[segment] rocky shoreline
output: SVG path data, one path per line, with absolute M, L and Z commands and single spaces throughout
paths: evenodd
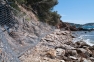
M 75 42 L 77 43 L 72 42 L 73 37 L 70 33 L 69 31 L 63 31 L 57 30 L 53 33 L 48 35 L 41 39 L 40 43 L 34 48 L 32 52 L 31 51 L 32 49 L 27 51 L 25 54 L 20 57 L 20 60 L 23 62 L 94 62 L 94 46 L 90 46 L 84 42 L 83 41 Z
M 89 29 L 81 27 L 84 25 L 77 24 L 76 25 L 72 23 L 64 22 L 60 21 L 60 22 L 56 27 L 62 30 L 63 29 L 65 28 L 65 30 L 76 31 L 94 31 L 94 29 L 93 28 Z M 79 26 L 77 29 L 77 25 Z

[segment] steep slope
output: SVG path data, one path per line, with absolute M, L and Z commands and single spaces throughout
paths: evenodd
M 11 26 L 10 28 L 8 25 L 4 24 L 4 26 L 1 27 L 3 28 L 1 28 L 3 32 L 4 36 L 4 37 L 7 41 L 8 42 L 7 45 L 10 46 L 10 47 L 15 55 L 18 57 L 19 57 L 25 53 L 28 49 L 32 48 L 38 44 L 40 42 L 41 38 L 45 36 L 45 35 L 54 31 L 55 27 L 51 26 L 49 26 L 49 25 L 45 23 L 39 22 L 33 13 L 33 12 L 28 11 L 22 7 L 20 5 L 20 7 L 22 11 L 20 12 L 18 11 L 13 9 L 12 12 L 14 11 L 16 13 L 17 11 L 18 15 L 17 13 L 18 16 L 11 15 L 15 17 L 15 20 L 13 19 L 15 22 L 16 19 L 18 23 L 16 25 L 15 23 L 13 27 Z M 1 56 L 3 61 L 7 61 L 9 59 L 3 59 L 3 57 L 5 53 L 3 50 L 3 48 L 1 48 L 2 53 L 1 51 L 2 56 L 1 54 L 0 58 Z M 7 47 L 2 44 L 2 42 L 0 42 L 0 46 L 2 47 L 2 45 L 7 48 Z M 23 15 L 23 13 L 24 12 L 27 14 Z M 7 13 L 5 10 L 6 13 L 4 14 L 8 14 Z M 8 55 L 8 53 L 5 54 Z M 4 57 L 7 58 L 7 57 L 8 56 Z M 7 19 L 6 21 L 8 21 Z M 1 39 L 0 41 L 2 41 Z
M 30 20 L 25 19 L 27 18 L 31 18 L 27 15 L 26 17 L 22 18 L 22 17 L 19 19 L 18 20 L 19 24 L 17 29 L 16 32 L 14 28 L 11 28 L 10 31 L 12 32 L 9 33 L 5 32 L 5 35 L 7 39 L 8 41 L 9 39 L 9 43 L 14 49 L 17 53 L 17 55 L 21 55 L 23 51 L 24 51 L 29 48 L 29 47 L 34 46 L 40 41 L 42 37 L 49 33 L 51 33 L 52 30 L 53 32 L 53 28 L 52 28 L 48 25 L 44 23 L 37 21 L 33 19 L 32 20 L 33 16 Z M 33 14 L 32 12 L 31 16 Z

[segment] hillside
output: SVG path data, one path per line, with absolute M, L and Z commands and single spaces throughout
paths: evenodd
M 84 25 L 72 23 L 68 23 L 71 24 L 69 25 L 76 26 L 76 28 L 82 27 Z
M 90 29 L 94 29 L 94 23 L 86 23 L 88 24 L 84 24 L 83 27 L 83 28 Z
M 81 24 L 69 23 L 71 26 L 75 26 L 77 28 L 81 28 L 81 30 L 85 30 L 84 29 L 87 31 L 88 30 L 93 30 L 94 28 L 94 23 Z
M 34 13 L 35 15 L 38 19 L 38 21 L 44 22 L 50 25 L 54 25 L 53 26 L 57 25 L 60 21 L 61 16 L 56 12 L 58 11 L 53 11 L 53 8 L 58 4 L 58 0 L 35 0 L 37 1 L 33 0 L 32 1 L 30 0 L 16 0 L 12 1 L 14 0 L 10 0 L 8 1 L 13 3 L 9 5 L 11 5 L 11 6 L 20 11 L 22 10 L 19 8 L 19 5 L 23 6 L 24 8 Z
M 89 25 L 94 26 L 94 23 L 88 23 L 86 24 L 83 25 Z
M 76 61 L 80 62 L 89 61 L 94 61 L 94 58 L 91 57 L 94 57 L 94 46 L 90 46 L 84 42 L 83 41 L 75 43 L 72 42 L 73 38 L 75 38 L 76 37 L 72 36 L 70 30 L 74 30 L 77 31 L 76 27 L 74 26 L 72 26 L 68 23 L 62 22 L 60 19 L 60 15 L 56 12 L 52 12 L 51 9 L 57 4 L 57 0 L 8 0 L 11 1 L 15 4 L 8 4 L 11 2 L 7 2 L 3 0 L 0 0 L 0 36 L 0 62 L 63 62 L 70 61 L 74 62 Z M 47 6 L 48 4 L 48 7 L 46 8 L 43 6 Z M 49 7 L 49 4 L 48 3 L 52 3 Z M 44 10 L 42 9 L 41 8 L 41 7 L 45 9 Z M 38 5 L 41 4 L 40 6 Z M 38 8 L 33 8 L 36 7 Z M 48 11 L 43 11 L 46 10 Z M 44 16 L 46 17 L 41 17 Z
M 0 39 L 1 43 L 0 41 L 0 47 L 4 47 L 2 48 L 0 48 L 0 58 L 1 56 L 0 61 L 3 62 L 1 61 L 14 62 L 20 62 L 20 59 L 19 58 L 29 50 L 30 50 L 31 53 L 33 49 L 39 42 L 40 42 L 42 38 L 46 36 L 48 34 L 50 34 L 54 32 L 55 29 L 56 31 L 56 27 L 52 24 L 47 23 L 43 21 L 40 21 L 39 17 L 38 19 L 38 15 L 36 15 L 29 7 L 29 9 L 26 7 L 18 3 L 15 3 L 19 9 L 18 11 L 17 8 L 13 7 L 13 5 L 10 6 L 8 3 L 10 3 L 5 1 L 1 0 L 3 1 L 0 0 L 1 1 L 0 4 L 0 16 L 3 16 L 1 17 L 0 18 L 0 32 L 1 34 Z M 56 18 L 55 21 L 57 21 Z M 55 17 L 57 17 L 56 15 Z M 44 20 L 43 18 L 42 20 Z M 52 23 L 54 23 L 53 21 Z
M 18 58 L 25 53 L 28 49 L 32 48 L 37 45 L 40 41 L 42 37 L 46 36 L 48 34 L 53 32 L 55 28 L 56 27 L 51 26 L 46 23 L 45 23 L 38 21 L 38 19 L 35 14 L 31 11 L 24 8 L 23 6 L 19 5 L 17 6 L 19 7 L 21 11 L 19 11 L 12 7 L 7 4 L 5 3 L 7 2 L 4 2 L 0 3 L 0 16 L 3 16 L 1 17 L 0 18 L 0 36 L 1 34 L 0 39 L 0 47 L 4 47 L 2 48 L 0 48 L 0 62 L 4 61 L 11 62 L 19 62 L 20 60 Z

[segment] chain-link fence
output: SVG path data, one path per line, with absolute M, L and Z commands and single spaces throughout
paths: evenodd
M 10 48 L 10 46 L 6 38 L 5 37 L 5 36 L 1 28 L 3 28 L 1 26 L 5 27 L 3 26 L 5 26 L 9 27 L 5 30 L 8 30 L 8 28 L 13 27 L 14 23 L 15 24 L 14 20 L 15 20 L 13 17 L 12 13 L 9 6 L 5 3 L 7 2 L 3 0 L 0 0 L 0 58 L 0 62 L 20 62 L 16 55 L 12 50 L 12 48 Z
M 25 53 L 28 49 L 32 48 L 37 45 L 39 41 L 40 41 L 42 37 L 46 36 L 46 34 L 50 33 L 54 30 L 54 27 L 52 27 L 53 29 L 52 29 L 45 28 L 50 26 L 45 23 L 40 22 L 38 26 L 36 23 L 36 21 L 31 21 L 30 23 L 32 24 L 30 24 L 33 29 L 34 29 L 34 33 L 37 37 L 34 39 L 33 40 L 30 38 L 29 37 L 25 38 L 25 42 L 32 42 L 34 43 L 29 43 L 29 45 L 27 45 L 22 48 L 21 46 L 14 44 L 16 43 L 12 44 L 16 46 L 14 47 L 13 45 L 13 48 L 15 48 L 15 50 L 13 50 L 11 45 L 8 43 L 9 41 L 8 39 L 7 41 L 7 37 L 5 33 L 4 34 L 5 31 L 9 32 L 9 28 L 15 27 L 15 24 L 18 24 L 18 21 L 15 19 L 14 14 L 15 13 L 19 14 L 18 15 L 17 17 L 22 17 L 22 13 L 12 7 L 8 4 L 7 3 L 5 3 L 9 1 L 0 0 L 0 62 L 20 62 L 19 58 L 18 57 Z M 21 20 L 23 21 L 23 26 L 25 22 L 25 24 L 29 24 L 27 23 L 28 21 Z M 24 18 L 25 17 L 21 18 L 24 19 Z M 4 29 L 1 28 L 4 27 Z M 19 22 L 21 22 L 20 20 Z M 49 30 L 51 31 L 48 31 Z
M 1 56 L 0 61 L 3 62 L 20 62 L 16 55 L 15 54 L 10 47 L 7 40 L 4 36 L 3 32 L 2 31 L 0 26 L 0 42 L 1 52 Z

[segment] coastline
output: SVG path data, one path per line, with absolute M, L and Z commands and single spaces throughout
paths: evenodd
M 49 34 L 43 38 L 41 40 L 37 46 L 30 50 L 28 50 L 25 54 L 20 57 L 20 60 L 23 62 L 87 62 L 85 61 L 89 62 L 93 62 L 94 60 L 94 46 L 90 46 L 84 42 L 83 41 L 75 42 L 76 43 L 72 42 L 73 38 L 73 37 L 70 33 L 69 31 L 63 31 L 57 30 L 51 34 Z M 32 53 L 31 51 L 32 50 Z

